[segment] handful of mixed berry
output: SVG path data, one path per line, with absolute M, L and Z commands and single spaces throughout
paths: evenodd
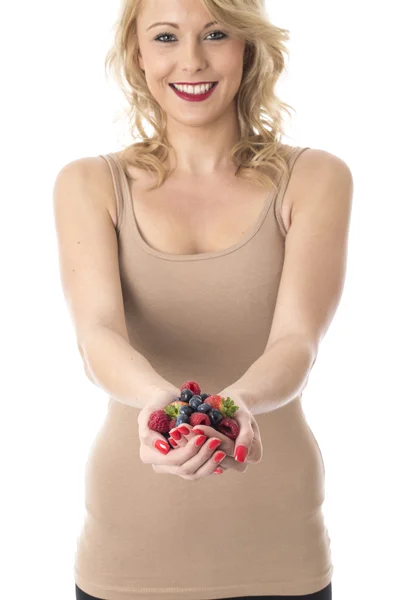
M 225 398 L 219 395 L 211 395 L 206 393 L 202 393 L 199 384 L 193 381 L 186 381 L 180 388 L 181 392 L 180 396 L 167 405 L 164 409 L 154 411 L 150 416 L 148 422 L 148 427 L 153 430 L 163 434 L 168 441 L 170 431 L 174 428 L 186 423 L 193 426 L 203 425 L 210 426 L 233 440 L 236 439 L 239 433 L 239 426 L 236 420 L 232 416 L 238 409 L 233 400 L 229 397 Z

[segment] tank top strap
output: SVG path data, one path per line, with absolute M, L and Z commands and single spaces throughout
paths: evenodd
M 275 196 L 274 209 L 275 217 L 282 235 L 286 238 L 287 232 L 282 217 L 282 206 L 284 197 L 288 186 L 295 162 L 302 152 L 310 148 L 308 147 L 303 147 L 296 146 L 292 147 L 289 147 L 289 152 L 287 160 L 289 171 L 287 175 L 283 170 L 278 179 L 278 188 Z
M 127 179 L 120 162 L 113 152 L 104 155 L 103 154 L 97 155 L 104 159 L 105 159 L 109 166 L 111 172 L 115 196 L 116 202 L 116 214 L 117 212 L 116 229 L 117 233 L 119 234 L 123 220 L 126 208 L 127 200 L 129 197 L 129 191 Z

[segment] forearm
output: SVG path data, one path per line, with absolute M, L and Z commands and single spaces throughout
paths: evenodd
M 224 398 L 228 395 L 231 388 L 233 400 L 235 391 L 243 390 L 243 394 L 251 412 L 255 415 L 272 411 L 286 404 L 300 394 L 307 384 L 308 377 L 316 358 L 309 343 L 293 336 L 282 339 L 270 346 L 249 368 L 240 379 L 236 381 L 223 391 Z
M 98 326 L 86 335 L 79 346 L 82 357 L 85 363 L 85 370 L 91 380 L 108 394 L 123 404 L 139 408 L 143 408 L 149 399 L 150 390 L 157 388 L 171 389 L 172 394 L 176 392 L 176 388 L 169 382 L 159 375 L 144 356 L 133 348 L 123 336 L 106 327 Z

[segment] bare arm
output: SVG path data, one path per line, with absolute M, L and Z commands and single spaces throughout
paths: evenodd
M 283 406 L 302 392 L 308 381 L 309 374 L 316 359 L 319 346 L 336 312 L 343 290 L 346 270 L 348 239 L 353 191 L 353 179 L 348 166 L 338 157 L 320 150 L 309 150 L 301 155 L 294 166 L 289 186 L 295 184 L 296 195 L 294 199 L 290 227 L 285 240 L 285 260 L 270 335 L 264 352 L 250 367 L 241 378 L 220 393 L 224 396 L 242 391 L 253 414 L 265 413 Z
M 90 378 L 94 383 L 120 402 L 127 405 L 142 408 L 151 400 L 151 388 L 171 389 L 171 393 L 177 394 L 176 388 L 169 382 L 161 377 L 153 368 L 147 359 L 132 347 L 125 337 L 108 327 L 99 326 L 92 328 L 82 342 L 82 351 L 86 366 L 91 376 Z
M 75 329 L 78 348 L 84 363 L 85 373 L 92 382 L 120 402 L 127 405 L 142 408 L 149 399 L 149 393 L 156 388 L 170 389 L 173 394 L 177 389 L 157 373 L 146 358 L 133 348 L 129 341 L 125 319 L 119 269 L 117 234 L 109 211 L 110 197 L 114 199 L 114 191 L 108 165 L 101 157 L 89 157 L 76 160 L 64 166 L 57 175 L 53 190 L 53 206 L 58 245 L 60 274 L 64 294 Z

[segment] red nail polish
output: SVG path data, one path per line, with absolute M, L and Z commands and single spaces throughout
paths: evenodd
M 220 462 L 225 458 L 226 454 L 224 452 L 220 451 L 218 451 L 214 456 L 213 460 L 217 463 Z
M 166 454 L 169 452 L 169 448 L 166 443 L 161 441 L 162 440 L 156 440 L 155 445 L 156 448 L 164 454 Z
M 218 467 L 214 470 L 214 473 L 219 474 L 223 474 L 223 469 L 222 469 Z
M 221 440 L 218 440 L 214 439 L 209 443 L 208 447 L 210 450 L 214 450 L 221 444 Z
M 170 436 L 174 438 L 175 440 L 179 441 L 181 438 L 182 437 L 180 432 L 178 431 L 180 430 L 175 430 L 171 432 L 170 431 Z
M 169 438 L 169 441 L 173 447 L 177 447 L 178 445 L 176 441 L 172 438 Z
M 200 446 L 205 443 L 204 442 L 208 439 L 207 436 L 203 435 L 199 436 L 198 437 L 195 443 L 198 448 Z
M 248 450 L 245 446 L 241 445 L 236 449 L 235 456 L 235 460 L 242 463 L 245 461 L 248 451 Z
M 190 431 L 187 427 L 183 426 L 179 426 L 181 427 L 178 427 L 178 431 L 182 433 L 183 435 L 187 435 L 191 432 Z
M 197 434 L 201 434 L 205 433 L 201 430 L 194 428 L 193 430 L 192 428 L 192 433 Z

